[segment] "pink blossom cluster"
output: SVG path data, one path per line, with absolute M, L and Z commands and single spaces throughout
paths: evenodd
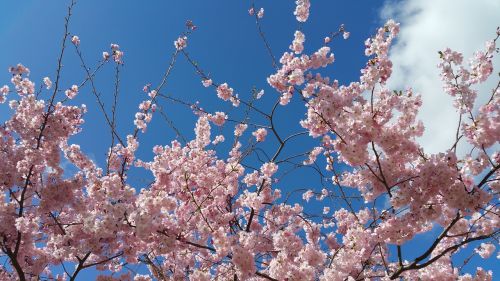
M 152 108 L 151 105 L 151 101 L 148 100 L 141 103 L 139 107 L 140 111 L 135 114 L 135 118 L 134 123 L 137 129 L 142 130 L 140 131 L 145 132 L 147 128 L 147 124 L 151 122 L 152 118 L 152 113 L 147 111 Z
M 488 243 L 489 244 L 483 243 L 482 242 L 478 250 L 477 248 L 476 251 L 483 259 L 486 259 L 490 257 L 494 252 L 496 248 L 494 244 Z
M 80 40 L 78 36 L 74 35 L 71 39 L 71 41 L 75 46 L 79 46 L 80 44 Z
M 9 86 L 5 85 L 4 84 L 1 88 L 0 86 L 0 103 L 4 103 L 6 100 L 7 94 L 8 94 L 10 90 Z
M 264 8 L 260 8 L 257 13 L 256 15 L 258 19 L 260 19 L 264 17 Z M 248 14 L 251 16 L 254 16 L 255 15 L 255 11 L 254 7 L 253 7 L 248 10 Z
M 240 100 L 238 94 L 233 94 L 233 88 L 229 87 L 227 83 L 223 83 L 223 84 L 218 85 L 216 91 L 219 98 L 225 101 L 230 101 L 234 107 L 238 107 L 240 103 Z M 207 83 L 208 85 L 208 80 Z
M 23 75 L 29 76 L 30 72 L 30 70 L 21 64 L 19 64 L 15 67 L 11 67 L 10 66 L 9 71 L 13 76 L 11 79 L 11 83 L 15 86 L 16 92 L 20 95 L 29 95 L 34 93 L 35 91 L 35 85 L 32 81 L 27 78 L 29 77 L 23 77 Z M 8 91 L 8 88 L 4 88 L 3 92 L 4 92 L 5 95 Z
M 210 121 L 214 123 L 214 124 L 218 126 L 222 126 L 226 121 L 228 117 L 224 112 L 215 112 L 215 114 L 209 114 L 208 117 Z
M 49 77 L 45 77 L 44 76 L 43 81 L 46 87 L 46 89 L 50 89 L 52 86 L 52 82 Z
M 256 138 L 257 143 L 258 142 L 263 142 L 265 139 L 267 135 L 267 130 L 264 128 L 260 128 L 258 129 L 251 134 Z
M 187 37 L 185 36 L 180 36 L 175 42 L 174 40 L 174 45 L 177 50 L 181 50 L 187 47 Z
M 320 154 L 324 151 L 323 147 L 315 147 L 309 154 L 308 159 L 304 160 L 303 163 L 305 165 L 309 165 L 313 164 L 316 160 L 319 154 Z
M 302 22 L 308 21 L 307 20 L 309 16 L 310 2 L 309 0 L 296 0 L 296 8 L 294 12 L 294 14 L 296 17 L 297 21 Z
M 112 43 L 111 45 L 112 57 L 116 64 L 123 64 L 123 58 L 124 52 L 120 50 L 120 46 L 117 44 Z M 109 58 L 109 53 L 105 52 L 103 52 L 103 58 L 104 60 L 108 60 Z
M 260 8 L 258 12 L 257 13 L 257 17 L 260 19 L 264 17 L 264 8 Z
M 248 127 L 248 125 L 246 124 L 244 124 L 240 123 L 242 124 L 237 124 L 235 127 L 234 134 L 236 137 L 240 137 Z
M 0 128 L 0 245 L 5 263 L 0 268 L 0 280 L 74 280 L 80 271 L 93 266 L 98 271 L 113 273 L 97 277 L 100 281 L 130 280 L 345 280 L 492 280 L 492 272 L 478 267 L 474 274 L 461 272 L 454 261 L 469 245 L 475 245 L 471 252 L 487 260 L 495 254 L 500 225 L 498 198 L 500 187 L 500 93 L 498 86 L 491 92 L 488 101 L 473 111 L 478 93 L 470 88 L 491 78 L 498 36 L 472 58 L 469 70 L 462 66 L 463 55 L 450 49 L 441 52 L 441 74 L 446 92 L 456 98 L 459 114 L 467 113 L 471 118 L 459 124 L 456 142 L 466 141 L 475 149 L 463 157 L 458 154 L 455 146 L 441 153 L 427 154 L 417 141 L 425 129 L 417 117 L 422 100 L 412 89 L 392 90 L 386 87 L 392 73 L 389 49 L 399 30 L 399 25 L 390 20 L 365 42 L 366 64 L 358 80 L 344 85 L 316 70 L 329 66 L 334 60 L 329 47 L 323 47 L 310 55 L 304 54 L 305 35 L 298 30 L 288 52 L 284 53 L 276 71 L 267 80 L 278 93 L 272 114 L 261 113 L 254 105 L 241 100 L 226 83 L 217 85 L 203 75 L 205 87 L 214 86 L 220 99 L 258 111 L 270 125 L 259 125 L 247 116 L 234 127 L 234 139 L 225 154 L 215 150 L 229 135 L 214 135 L 212 125 L 221 126 L 230 120 L 225 112 L 207 113 L 195 103 L 197 118 L 192 139 L 154 146 L 150 160 L 138 159 L 139 130 L 145 131 L 155 110 L 160 87 L 143 86 L 148 98 L 140 103 L 134 121 L 137 130 L 121 139 L 110 124 L 114 142 L 109 149 L 103 169 L 79 145 L 71 143 L 71 137 L 81 132 L 86 106 L 68 105 L 80 89 L 76 84 L 65 91 L 66 97 L 40 98 L 29 76 L 29 69 L 20 64 L 10 68 L 12 89 L 7 85 L 0 87 L 0 103 L 7 102 L 12 113 Z M 304 102 L 306 114 L 300 124 L 306 131 L 283 139 L 274 125 L 274 110 L 278 104 L 287 105 L 294 93 Z M 294 192 L 280 180 L 287 171 L 287 163 L 299 157 L 294 166 L 314 169 L 321 177 L 321 188 L 300 188 L 299 200 L 289 201 Z M 318 139 L 321 144 L 288 158 L 280 155 L 286 144 L 304 133 Z M 265 138 L 276 138 L 278 146 L 274 156 L 260 159 L 259 165 L 247 165 L 246 156 L 274 144 Z M 127 171 L 140 167 L 152 175 L 146 187 L 133 187 Z M 295 14 L 301 23 L 309 17 L 309 1 L 298 0 Z M 407 244 L 425 232 L 430 239 L 409 255 Z M 128 271 L 126 265 L 146 264 L 150 275 Z M 113 61 L 123 64 L 119 45 L 111 44 Z M 249 125 L 257 128 L 249 141 L 245 142 L 242 137 Z M 53 84 L 47 76 L 43 81 L 46 88 L 59 88 L 59 79 Z M 319 205 L 319 216 L 310 215 L 309 208 Z M 320 155 L 327 165 L 323 171 L 319 166 Z M 264 92 L 253 89 L 252 95 L 261 96 Z M 186 42 L 174 45 L 180 51 Z
M 304 49 L 303 43 L 305 42 L 305 35 L 300 31 L 296 31 L 294 35 L 295 37 L 290 48 L 296 54 L 301 54 Z
M 217 96 L 221 99 L 225 101 L 229 100 L 233 95 L 233 89 L 229 87 L 227 83 L 223 83 L 217 87 Z
M 448 48 L 440 53 L 442 60 L 438 66 L 441 70 L 441 77 L 444 83 L 444 91 L 455 98 L 454 105 L 462 114 L 466 113 L 471 114 L 474 108 L 474 103 L 478 94 L 476 90 L 472 88 L 475 85 L 486 81 L 493 71 L 492 58 L 496 52 L 496 44 L 497 39 L 486 42 L 486 49 L 483 51 L 478 51 L 470 61 L 470 71 L 463 66 L 463 55 Z M 498 94 L 500 91 L 497 86 L 492 92 L 489 102 L 479 107 L 479 113 L 473 120 L 463 122 L 461 125 L 468 142 L 479 147 L 489 147 L 495 143 L 500 136 L 499 132 L 500 110 L 498 103 L 500 98 Z
M 70 89 L 68 89 L 65 91 L 65 95 L 70 99 L 73 99 L 77 95 L 79 90 L 77 85 L 72 85 Z
M 204 87 L 210 87 L 213 83 L 211 79 L 205 79 L 201 81 L 203 82 L 202 83 Z

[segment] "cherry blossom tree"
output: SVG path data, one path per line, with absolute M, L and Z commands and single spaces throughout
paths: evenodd
M 297 29 L 289 50 L 277 60 L 263 31 L 264 8 L 252 6 L 249 11 L 276 71 L 266 79 L 275 92 L 275 102 L 269 111 L 256 104 L 265 92 L 255 88 L 251 95 L 238 94 L 224 78 L 208 75 L 188 51 L 189 39 L 197 27 L 189 20 L 185 30 L 175 41 L 170 63 L 158 85 L 145 85 L 145 98 L 134 117 L 135 130 L 123 137 L 116 129 L 117 89 L 111 107 L 107 109 L 93 81 L 103 67 L 114 66 L 118 79 L 124 56 L 119 45 L 113 43 L 96 66 L 89 68 L 82 53 L 80 37 L 69 35 L 74 0 L 68 9 L 55 78 L 46 77 L 38 91 L 29 77 L 30 69 L 20 64 L 10 68 L 11 84 L 0 87 L 0 101 L 11 108 L 12 114 L 0 129 L 0 197 L 0 247 L 5 263 L 0 269 L 1 280 L 77 280 L 80 273 L 90 267 L 103 272 L 99 280 L 492 280 L 492 272 L 479 267 L 474 274 L 461 272 L 469 259 L 459 255 L 472 247 L 472 255 L 488 258 L 497 250 L 499 234 L 500 150 L 500 81 L 491 92 L 477 93 L 475 86 L 495 78 L 492 60 L 498 53 L 496 46 L 500 30 L 465 65 L 463 55 L 448 48 L 439 52 L 441 77 L 445 93 L 452 96 L 459 116 L 455 141 L 448 150 L 438 154 L 427 154 L 417 141 L 425 129 L 416 116 L 422 104 L 420 96 L 411 89 L 389 89 L 386 85 L 392 73 L 388 52 L 399 31 L 399 25 L 391 19 L 365 42 L 366 63 L 358 80 L 345 85 L 325 75 L 325 68 L 335 62 L 331 47 L 335 40 L 348 39 L 349 33 L 343 26 L 325 38 L 324 44 L 311 54 L 303 53 L 307 35 Z M 181 134 L 169 144 L 152 147 L 154 158 L 138 160 L 136 152 L 154 115 L 165 116 L 160 103 L 166 101 L 189 107 L 198 118 L 194 127 L 196 138 L 187 141 Z M 177 61 L 182 58 L 193 67 L 204 87 L 213 88 L 214 98 L 230 104 L 246 114 L 238 121 L 225 112 L 208 112 L 195 102 L 181 100 L 165 93 L 166 83 Z M 70 139 L 81 131 L 87 107 L 68 104 L 82 91 L 92 92 L 103 115 L 103 126 L 110 130 L 111 142 L 105 167 L 100 167 Z M 291 190 L 279 184 L 280 170 L 291 164 L 296 168 L 311 168 L 324 180 L 319 189 Z M 287 106 L 294 98 L 305 105 L 305 116 L 299 125 L 306 130 L 284 136 L 276 125 L 278 107 Z M 67 90 L 60 87 L 64 53 L 75 50 L 86 76 Z M 132 186 L 127 178 L 130 169 L 146 169 L 155 179 L 146 186 Z M 298 138 L 314 138 L 318 144 L 297 155 L 287 155 L 285 148 Z M 423 232 L 434 236 L 430 243 L 419 246 L 420 252 L 408 254 L 404 248 Z M 297 0 L 294 14 L 300 23 L 308 21 L 310 4 L 309 0 Z M 249 155 L 263 151 L 262 144 L 276 140 L 277 146 L 266 152 L 267 158 L 260 162 L 248 161 Z M 312 199 L 323 211 L 315 216 L 305 212 L 304 208 Z M 137 274 L 126 267 L 131 264 L 142 264 L 149 269 L 149 275 Z M 215 127 L 234 127 L 234 134 L 212 136 Z M 71 162 L 79 171 L 68 175 L 61 164 L 63 160 Z M 464 156 L 456 154 L 459 143 L 469 144 L 471 151 Z M 488 95 L 487 103 L 477 104 L 477 95 Z M 302 192 L 300 200 L 288 200 L 292 192 Z M 231 142 L 229 151 L 218 148 L 220 142 Z

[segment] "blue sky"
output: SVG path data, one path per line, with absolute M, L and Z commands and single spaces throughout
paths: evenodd
M 191 19 L 199 28 L 189 38 L 187 51 L 217 83 L 227 82 L 244 99 L 249 99 L 253 87 L 266 90 L 265 97 L 257 105 L 267 112 L 277 95 L 268 85 L 266 79 L 273 71 L 270 58 L 257 32 L 254 19 L 247 14 L 251 1 L 222 0 L 218 1 L 87 1 L 80 0 L 75 6 L 69 29 L 70 33 L 80 37 L 82 51 L 88 65 L 94 67 L 104 51 L 109 51 L 109 43 L 117 43 L 125 53 L 121 77 L 118 110 L 118 130 L 122 137 L 133 130 L 133 116 L 139 103 L 146 98 L 141 88 L 147 83 L 158 84 L 174 49 L 173 42 L 184 29 L 185 20 Z M 20 62 L 31 69 L 31 77 L 39 86 L 44 76 L 54 77 L 68 1 L 23 1 L 22 5 L 13 1 L 1 1 L 0 8 L 4 12 L 0 18 L 0 71 L 0 85 L 7 84 L 10 78 L 7 68 Z M 393 1 L 391 6 L 385 6 L 383 1 L 324 1 L 313 1 L 310 20 L 301 27 L 306 35 L 305 52 L 310 53 L 323 45 L 323 38 L 343 24 L 351 35 L 349 40 L 335 40 L 331 45 L 337 61 L 325 71 L 343 84 L 357 79 L 365 63 L 364 42 L 383 22 L 386 15 L 400 16 L 412 9 L 425 9 L 432 6 L 419 7 L 416 1 Z M 180 56 L 163 92 L 190 102 L 200 101 L 201 106 L 208 111 L 225 111 L 234 119 L 242 118 L 241 109 L 236 110 L 217 99 L 214 90 L 204 88 L 194 69 Z M 279 58 L 293 40 L 293 33 L 299 26 L 292 13 L 295 7 L 294 1 L 256 1 L 256 7 L 264 7 L 265 11 L 262 26 L 275 56 Z M 86 104 L 88 108 L 82 133 L 72 139 L 71 143 L 77 143 L 103 167 L 109 141 L 109 133 L 89 87 L 84 87 L 72 104 Z M 176 135 L 165 123 L 160 115 L 156 114 L 146 134 L 140 136 L 139 158 L 151 160 L 151 147 L 156 144 L 168 144 Z M 192 137 L 196 118 L 186 107 L 163 102 L 165 112 L 188 139 Z M 305 111 L 301 103 L 295 102 L 287 107 L 278 109 L 278 126 L 284 135 L 302 130 L 298 124 Z M 61 88 L 67 88 L 82 81 L 84 74 L 71 43 L 65 53 Z M 315 174 L 306 169 L 291 177 L 286 177 L 279 183 L 284 191 L 305 188 L 322 189 L 318 180 L 307 180 Z M 96 76 L 96 86 L 109 106 L 113 96 L 114 68 L 110 63 Z M 418 16 L 426 13 L 411 13 L 403 19 L 402 29 L 420 30 L 418 23 L 425 20 Z M 288 155 L 305 151 L 314 144 L 315 140 L 302 138 L 294 144 L 294 148 L 284 151 Z M 137 187 L 145 186 L 148 175 L 137 169 L 130 174 L 130 183 Z M 415 53 L 406 54 L 403 39 L 395 65 L 403 68 L 405 61 Z M 0 121 L 8 119 L 9 109 L 3 104 L 0 108 Z M 395 84 L 399 87 L 408 82 L 408 77 L 398 76 Z M 277 144 L 271 140 L 263 147 L 271 153 Z M 221 133 L 232 134 L 232 126 L 226 126 Z M 226 154 L 224 144 L 218 152 L 222 155 Z M 480 40 L 486 40 L 488 33 L 482 33 Z M 410 246 L 407 251 L 414 251 L 418 246 Z M 431 46 L 434 54 L 439 47 Z M 482 260 L 472 260 L 476 266 Z M 453 43 L 454 37 L 448 37 Z M 410 38 L 412 33 L 403 38 Z
M 156 1 L 147 5 L 124 1 L 81 1 L 75 6 L 69 30 L 80 37 L 82 51 L 88 66 L 95 66 L 103 51 L 109 51 L 109 43 L 117 43 L 125 53 L 125 65 L 121 72 L 120 95 L 118 109 L 118 130 L 124 135 L 133 129 L 133 117 L 140 102 L 146 98 L 141 89 L 147 83 L 158 84 L 168 64 L 173 48 L 173 42 L 184 30 L 185 21 L 191 19 L 199 28 L 189 39 L 187 51 L 217 83 L 227 82 L 241 97 L 249 99 L 253 87 L 267 91 L 260 105 L 264 111 L 269 111 L 276 94 L 267 84 L 266 79 L 273 71 L 270 58 L 256 30 L 254 19 L 248 15 L 249 1 L 217 1 L 217 5 L 204 1 Z M 31 78 L 40 85 L 44 76 L 54 77 L 67 7 L 59 2 L 44 2 L 32 1 L 22 5 L 4 2 L 0 6 L 4 11 L 13 11 L 1 19 L 0 37 L 5 38 L 0 54 L 0 67 L 7 67 L 21 62 L 31 69 Z M 379 22 L 379 6 L 361 5 L 364 1 L 347 1 L 340 3 L 322 1 L 312 6 L 310 21 L 302 27 L 306 36 L 306 52 L 311 52 L 322 46 L 324 37 L 337 29 L 342 22 L 351 33 L 350 40 L 336 40 L 332 46 L 338 61 L 329 70 L 337 80 L 346 82 L 356 79 L 365 63 L 363 41 L 376 30 Z M 209 111 L 227 111 L 235 120 L 241 111 L 233 108 L 217 99 L 213 90 L 204 88 L 192 67 L 181 56 L 163 92 L 190 102 L 200 101 L 202 107 Z M 262 25 L 277 59 L 289 48 L 294 32 L 299 26 L 292 13 L 295 7 L 293 2 L 270 3 L 261 1 L 255 5 L 266 9 Z M 89 105 L 83 132 L 74 138 L 74 142 L 78 143 L 102 165 L 109 141 L 109 134 L 103 133 L 103 115 L 99 110 L 88 85 L 73 102 Z M 157 113 L 145 137 L 141 137 L 141 156 L 151 157 L 151 147 L 155 144 L 167 144 L 176 136 Z M 84 73 L 71 43 L 66 51 L 62 76 L 62 89 L 67 88 L 82 81 Z M 164 110 L 188 138 L 192 137 L 196 118 L 187 108 L 167 103 Z M 114 69 L 110 63 L 97 76 L 97 88 L 101 93 L 106 104 L 110 105 L 114 84 Z M 278 120 L 285 133 L 301 130 L 297 123 L 304 114 L 303 105 L 295 103 L 285 109 L 294 113 Z M 10 74 L 6 71 L 0 73 L 0 81 L 8 82 Z M 2 106 L 0 110 L 3 120 L 7 115 L 7 106 Z M 295 118 L 294 127 L 288 118 Z

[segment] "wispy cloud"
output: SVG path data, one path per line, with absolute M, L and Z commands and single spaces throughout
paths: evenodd
M 423 100 L 423 107 L 419 116 L 426 126 L 425 135 L 419 140 L 426 152 L 435 153 L 449 149 L 453 143 L 458 120 L 458 114 L 452 106 L 452 99 L 443 92 L 438 70 L 436 66 L 439 61 L 438 51 L 447 47 L 463 53 L 465 58 L 470 58 L 475 51 L 484 47 L 484 42 L 491 39 L 495 36 L 496 28 L 500 23 L 500 0 L 411 0 L 399 1 L 387 0 L 381 13 L 381 19 L 393 18 L 401 23 L 401 32 L 396 43 L 391 50 L 390 56 L 394 64 L 393 75 L 388 85 L 395 89 L 403 89 L 409 87 L 422 94 Z M 487 83 L 478 88 L 478 100 L 483 102 L 488 99 L 491 90 L 496 82 L 491 79 Z M 459 150 L 460 154 L 464 154 L 468 149 L 466 145 L 460 145 Z M 500 59 L 498 55 L 493 63 L 496 69 L 500 66 Z M 498 75 L 493 74 L 496 80 Z

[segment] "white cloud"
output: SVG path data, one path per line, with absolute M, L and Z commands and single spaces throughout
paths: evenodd
M 389 86 L 394 89 L 403 89 L 410 87 L 423 95 L 423 105 L 419 117 L 424 123 L 426 130 L 420 142 L 427 153 L 436 153 L 449 149 L 454 142 L 456 129 L 458 122 L 458 114 L 452 106 L 452 99 L 443 91 L 437 67 L 439 60 L 438 50 L 443 50 L 447 47 L 463 53 L 466 60 L 476 51 L 484 48 L 484 42 L 493 38 L 497 27 L 500 23 L 500 0 L 406 0 L 404 1 L 387 1 L 381 13 L 382 19 L 392 18 L 401 23 L 401 31 L 397 41 L 391 50 L 390 56 L 394 65 L 392 78 L 389 82 Z M 487 83 L 478 88 L 478 102 L 484 101 L 489 98 L 491 90 L 498 81 L 497 73 L 500 66 L 500 55 L 494 59 L 495 72 Z M 459 147 L 459 154 L 463 155 L 468 148 L 464 144 Z

